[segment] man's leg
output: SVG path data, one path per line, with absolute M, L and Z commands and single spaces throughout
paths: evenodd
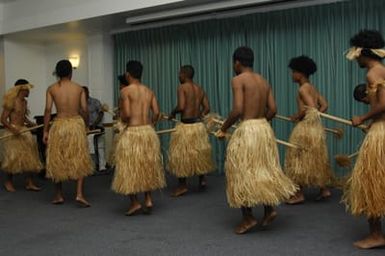
M 85 207 L 89 207 L 91 206 L 87 200 L 85 199 L 83 191 L 84 191 L 84 178 L 81 178 L 77 180 L 76 200 L 76 202 L 80 204 L 80 206 Z
M 6 180 L 4 184 L 4 186 L 6 190 L 6 191 L 10 192 L 14 192 L 17 190 L 14 188 L 13 181 L 13 175 L 11 174 L 6 174 Z
M 286 203 L 290 205 L 300 204 L 304 202 L 305 200 L 304 194 L 303 192 L 303 188 L 301 185 L 300 187 L 296 194 L 289 199 Z
M 242 222 L 236 227 L 235 232 L 237 234 L 244 234 L 247 232 L 252 228 L 257 225 L 257 221 L 252 214 L 252 209 L 247 207 L 242 207 L 241 209 L 243 218 Z
M 370 233 L 368 237 L 362 240 L 358 241 L 354 243 L 354 246 L 360 249 L 368 249 L 385 246 L 385 238 L 383 233 L 382 232 L 381 219 L 379 218 L 370 218 L 372 219 L 368 219 L 370 229 Z
M 277 213 L 273 206 L 265 205 L 264 206 L 264 211 L 265 211 L 263 220 L 262 225 L 264 227 L 268 226 L 276 217 L 277 215 Z
M 127 212 L 126 213 L 127 216 L 131 216 L 139 212 L 142 208 L 142 206 L 139 201 L 136 194 L 134 195 L 130 195 L 131 204 Z
M 178 181 L 179 181 L 179 185 L 174 191 L 172 194 L 173 197 L 178 197 L 183 195 L 188 192 L 187 183 L 186 178 L 179 178 Z
M 35 184 L 33 180 L 33 174 L 27 174 L 26 181 L 25 189 L 31 191 L 39 191 L 42 189 L 36 185 Z
M 62 191 L 62 183 L 60 182 L 55 184 L 55 196 L 53 200 L 52 201 L 53 204 L 62 204 L 64 203 L 64 199 Z

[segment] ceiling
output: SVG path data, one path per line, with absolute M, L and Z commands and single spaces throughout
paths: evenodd
M 8 39 L 27 41 L 39 43 L 49 43 L 82 40 L 88 36 L 96 33 L 116 31 L 128 29 L 130 25 L 126 24 L 126 19 L 129 17 L 135 17 L 143 15 L 154 14 L 160 13 L 164 11 L 169 11 L 178 10 L 181 8 L 188 9 L 198 6 L 209 6 L 212 4 L 235 2 L 235 0 L 186 0 L 182 2 L 129 12 L 126 12 L 109 15 L 78 21 L 71 22 L 42 28 L 25 31 L 7 35 Z M 316 2 L 336 2 L 342 0 L 312 0 Z M 270 0 L 270 2 L 300 2 L 298 1 L 286 1 Z M 0 3 L 10 1 L 23 1 L 21 0 L 0 0 Z M 312 1 L 307 0 L 308 3 Z

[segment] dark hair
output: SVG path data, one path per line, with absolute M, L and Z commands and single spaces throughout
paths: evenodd
M 142 64 L 139 61 L 133 60 L 129 61 L 128 61 L 126 65 L 126 72 L 127 72 L 133 77 L 137 79 L 140 79 L 142 75 L 143 68 Z
M 350 40 L 350 45 L 353 47 L 358 47 L 363 48 L 361 55 L 374 59 L 379 60 L 383 59 L 382 58 L 372 52 L 370 49 L 378 49 L 383 48 L 385 47 L 385 43 L 383 38 L 379 31 L 373 30 L 361 30 L 358 34 L 354 35 Z
M 55 71 L 55 75 L 60 78 L 67 77 L 71 75 L 72 73 L 72 65 L 69 60 L 60 60 L 56 65 Z
M 89 90 L 87 86 L 82 86 L 82 87 L 86 94 L 89 94 Z
M 127 85 L 129 84 L 127 80 L 125 75 L 123 74 L 124 75 L 120 75 L 119 74 L 118 79 L 120 83 L 120 84 Z
M 189 65 L 185 65 L 180 68 L 180 72 L 186 75 L 189 79 L 193 79 L 195 72 L 193 66 Z
M 308 77 L 313 74 L 317 71 L 317 67 L 315 62 L 310 58 L 306 56 L 302 55 L 303 56 L 296 57 L 291 59 L 289 63 L 288 67 L 293 70 L 301 73 Z
M 27 80 L 23 79 L 19 79 L 15 82 L 14 86 L 21 85 L 29 84 L 29 82 Z
M 367 95 L 367 85 L 364 83 L 358 85 L 354 88 L 354 92 L 353 95 L 355 100 L 360 102 L 364 101 L 363 100 Z
M 244 46 L 236 49 L 233 54 L 233 62 L 239 61 L 240 62 L 242 66 L 249 67 L 253 67 L 254 61 L 254 54 L 252 49 L 248 47 Z

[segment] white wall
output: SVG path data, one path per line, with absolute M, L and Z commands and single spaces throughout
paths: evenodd
M 0 106 L 2 106 L 2 104 L 3 100 L 1 96 L 4 94 L 5 88 L 5 64 L 4 47 L 4 38 L 0 36 Z
M 45 56 L 45 49 L 42 45 L 27 43 L 22 43 L 8 40 L 5 38 L 4 42 L 5 64 L 5 88 L 8 89 L 12 87 L 17 79 L 23 78 L 27 80 L 36 87 L 30 92 L 29 102 L 33 102 L 36 104 L 28 104 L 31 111 L 31 116 L 43 114 L 44 102 L 44 97 L 47 86 L 45 77 L 46 77 L 47 72 Z
M 45 101 L 45 93 L 48 86 L 56 81 L 56 77 L 52 76 L 56 63 L 61 59 L 65 59 L 72 55 L 77 54 L 80 58 L 79 67 L 73 71 L 73 80 L 81 85 L 89 86 L 91 96 L 100 99 L 103 103 L 107 103 L 112 109 L 113 103 L 113 90 L 112 85 L 114 81 L 113 74 L 113 45 L 109 34 L 100 34 L 91 36 L 82 40 L 63 43 L 47 44 L 38 44 L 25 41 L 22 42 L 9 39 L 5 35 L 4 44 L 5 59 L 4 57 L 5 70 L 4 74 L 5 78 L 6 88 L 12 87 L 15 81 L 20 78 L 25 78 L 36 87 L 31 91 L 29 99 L 29 107 L 31 111 L 31 116 L 42 115 L 44 111 Z M 0 48 L 0 86 L 1 84 L 1 46 Z M 111 121 L 111 117 L 106 115 L 105 121 Z M 0 89 L 0 97 L 4 96 Z
M 106 15 L 123 12 L 152 7 L 181 1 L 181 0 L 123 0 L 81 0 L 83 1 L 75 0 L 15 0 L 17 1 L 6 2 L 1 6 L 4 10 L 2 20 L 0 16 L 0 24 L 4 24 L 0 28 L 0 35 L 14 32 L 21 31 L 79 20 Z

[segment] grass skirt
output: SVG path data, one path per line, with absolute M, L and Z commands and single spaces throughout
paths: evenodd
M 128 127 L 122 132 L 116 146 L 115 158 L 116 164 L 115 173 L 112 184 L 112 190 L 119 194 L 128 195 L 160 189 L 166 186 L 161 154 L 160 149 L 160 141 L 152 126 L 146 125 L 147 126 Z
M 246 207 L 252 207 L 260 204 L 267 205 L 277 205 L 291 197 L 298 189 L 291 180 L 285 176 L 281 169 L 279 162 L 278 148 L 275 139 L 274 133 L 269 123 L 264 119 L 254 119 L 242 122 L 233 134 L 227 148 L 227 153 L 225 165 L 227 184 L 227 199 L 230 206 L 235 208 Z
M 79 116 L 68 118 L 56 118 L 53 123 L 49 131 L 49 135 L 47 151 L 47 162 L 46 167 L 47 173 L 47 177 L 52 179 L 55 182 L 60 182 L 68 180 L 74 180 L 91 175 L 93 171 L 92 161 L 90 157 L 87 138 L 85 125 L 83 119 Z
M 193 176 L 206 174 L 215 170 L 215 165 L 212 159 L 212 150 L 207 131 L 203 123 L 199 122 L 200 123 L 186 124 L 181 123 L 176 126 L 176 131 L 171 134 L 171 137 L 168 155 L 169 159 L 169 172 L 179 178 L 191 177 Z
M 44 168 L 40 160 L 39 155 L 37 143 L 30 131 L 21 134 L 9 137 L 3 140 L 3 152 L 1 168 L 4 172 L 11 174 L 18 174 L 26 172 L 38 173 Z M 10 131 L 6 130 L 3 135 L 13 134 Z M 19 127 L 20 130 L 28 128 L 26 127 Z
M 287 176 L 293 180 L 297 185 L 304 186 L 312 186 L 323 187 L 331 182 L 333 175 L 331 172 L 329 162 L 325 131 L 324 131 L 318 111 L 315 109 L 308 110 L 304 119 L 297 124 L 293 130 L 289 139 L 289 143 L 297 144 L 305 150 L 294 149 L 292 148 L 287 148 L 285 159 L 284 169 Z
M 385 216 L 385 121 L 380 121 L 372 124 L 370 129 L 366 136 L 360 149 L 358 157 L 350 178 L 348 180 L 345 189 L 343 199 L 347 206 L 347 209 L 355 216 L 363 215 L 369 218 L 379 218 Z

